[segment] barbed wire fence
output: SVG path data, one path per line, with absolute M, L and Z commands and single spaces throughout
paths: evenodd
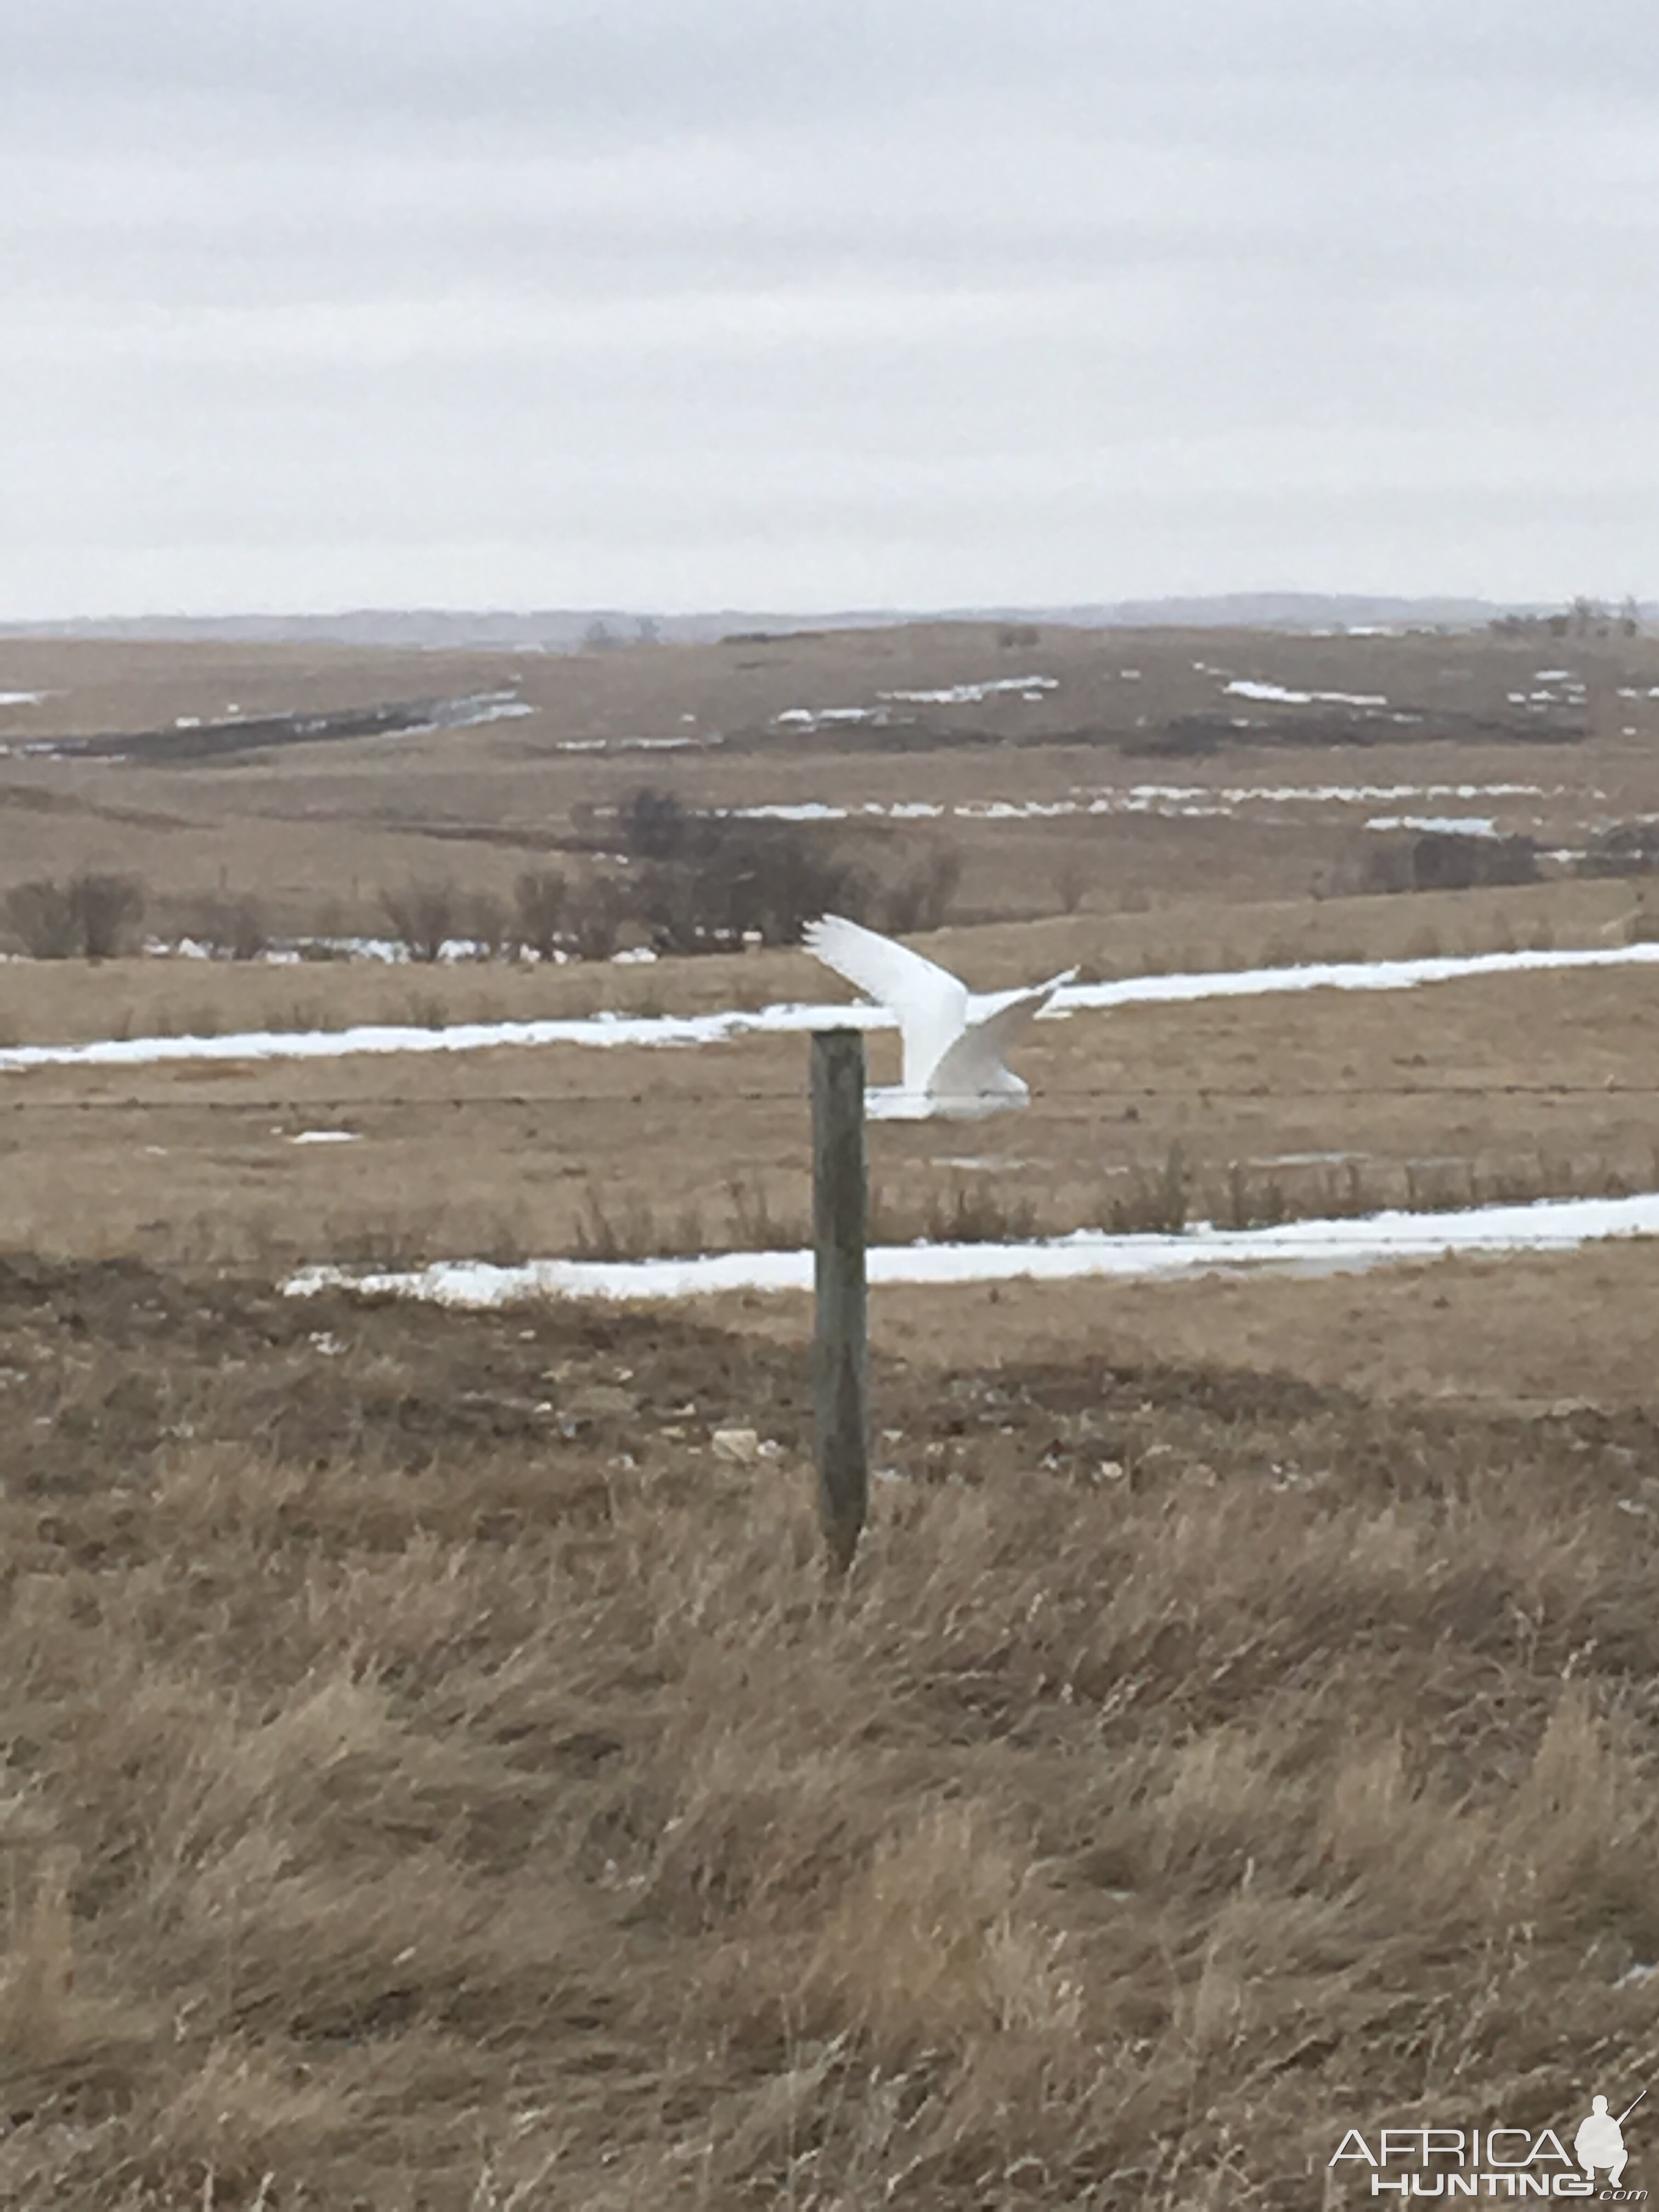
M 559 1106 L 799 1105 L 799 1092 L 790 1087 L 760 1090 L 722 1086 L 716 1090 L 465 1091 L 394 1094 L 369 1091 L 325 1096 L 298 1091 L 249 1099 L 201 1097 L 0 1097 L 0 1113 L 191 1114 L 371 1110 L 383 1112 L 497 1107 L 526 1109 Z M 1032 1106 L 1054 1099 L 1141 1103 L 1244 1100 L 1260 1103 L 1419 1097 L 1659 1097 L 1659 1084 L 1605 1080 L 1573 1083 L 1466 1082 L 1408 1084 L 1218 1084 L 1206 1082 L 1173 1085 L 1045 1085 Z M 19 1083 L 65 1071 L 11 1071 Z

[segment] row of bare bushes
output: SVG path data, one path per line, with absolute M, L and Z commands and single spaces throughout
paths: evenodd
M 899 934 L 936 928 L 945 921 L 960 880 L 961 857 L 950 844 L 933 842 L 898 871 L 873 869 L 840 837 L 787 823 L 704 813 L 688 809 L 671 793 L 645 785 L 618 810 L 617 835 L 629 864 L 630 903 L 659 950 L 687 952 L 753 939 L 773 945 L 795 942 L 805 921 L 833 908 Z
M 1525 834 L 1496 837 L 1431 830 L 1414 836 L 1385 838 L 1369 846 L 1361 862 L 1358 889 L 1367 894 L 1516 887 L 1542 880 L 1538 842 Z M 1572 864 L 1574 874 L 1592 879 L 1638 876 L 1659 872 L 1659 820 L 1639 817 L 1610 824 L 1595 831 Z
M 128 874 L 84 871 L 67 879 L 33 878 L 10 887 L 3 901 L 5 933 L 19 950 L 33 959 L 111 959 L 137 949 L 150 900 L 142 880 Z M 250 896 L 220 893 L 185 901 L 179 913 L 181 933 L 213 957 L 246 961 L 259 957 L 270 943 L 260 902 Z
M 832 909 L 899 934 L 937 928 L 948 913 L 960 876 L 960 855 L 949 845 L 933 844 L 897 870 L 878 871 L 824 832 L 787 823 L 758 822 L 692 812 L 671 794 L 644 786 L 620 809 L 616 832 L 621 849 L 610 863 L 572 873 L 545 866 L 520 872 L 509 895 L 464 891 L 449 879 L 420 879 L 381 893 L 380 911 L 411 960 L 434 963 L 464 943 L 477 957 L 606 958 L 629 941 L 666 954 L 690 954 L 796 943 L 805 921 Z
M 1383 840 L 1369 848 L 1364 858 L 1359 890 L 1368 894 L 1517 887 L 1541 881 L 1537 842 L 1524 835 L 1495 837 L 1431 830 L 1413 837 Z
M 571 871 L 544 865 L 520 871 L 507 890 L 465 889 L 449 878 L 418 878 L 380 890 L 376 904 L 384 923 L 410 961 L 432 963 L 462 954 L 482 959 L 605 959 L 629 943 L 678 955 L 796 943 L 805 921 L 832 909 L 898 934 L 933 929 L 945 919 L 961 878 L 961 858 L 952 845 L 930 841 L 920 850 L 848 840 L 820 827 L 708 814 L 687 808 L 672 794 L 648 786 L 638 788 L 618 811 L 612 839 L 620 850 L 584 856 Z M 5 933 L 16 948 L 34 959 L 107 958 L 137 949 L 149 904 L 144 884 L 132 876 L 84 872 L 63 883 L 46 878 L 17 884 L 4 895 Z M 251 961 L 272 943 L 264 911 L 256 897 L 225 888 L 210 896 L 161 901 L 169 941 L 185 939 L 214 957 Z M 297 941 L 302 957 L 340 957 L 350 943 L 332 931 Z
M 53 878 L 34 878 L 13 886 L 6 895 L 4 910 L 9 931 L 32 957 L 47 959 L 107 959 L 130 948 L 143 921 L 146 899 L 143 884 L 131 877 L 88 871 L 61 883 Z

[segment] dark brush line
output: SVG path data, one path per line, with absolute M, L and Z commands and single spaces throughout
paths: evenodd
M 493 1107 L 535 1111 L 573 1106 L 622 1107 L 794 1103 L 806 1108 L 807 1093 L 793 1090 L 760 1092 L 739 1091 L 611 1093 L 487 1094 L 442 1097 L 358 1095 L 322 1098 L 290 1097 L 264 1099 L 185 1098 L 0 1099 L 0 1112 L 62 1114 L 97 1112 L 161 1113 L 301 1114 Z M 1205 1103 L 1222 1099 L 1270 1103 L 1276 1100 L 1357 1100 L 1404 1097 L 1652 1097 L 1659 1095 L 1659 1084 L 1480 1084 L 1274 1087 L 1197 1085 L 1167 1091 L 1124 1085 L 1047 1088 L 1038 1099 Z

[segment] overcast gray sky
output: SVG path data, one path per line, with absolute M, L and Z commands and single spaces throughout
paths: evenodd
M 0 0 L 0 617 L 388 605 L 928 606 L 1282 587 L 1544 597 L 1659 588 L 1659 24 L 1645 0 Z

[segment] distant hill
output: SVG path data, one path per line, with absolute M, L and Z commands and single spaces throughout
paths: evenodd
M 1279 592 L 1255 592 L 1034 607 L 1005 606 L 929 610 L 852 610 L 814 614 L 732 610 L 665 616 L 616 609 L 532 611 L 360 610 L 331 614 L 112 617 L 41 623 L 0 623 L 0 635 L 167 641 L 309 642 L 366 647 L 562 652 L 648 641 L 705 643 L 734 634 L 776 635 L 945 621 L 1044 623 L 1086 628 L 1242 628 L 1300 631 L 1371 628 L 1479 626 L 1502 614 L 1548 612 L 1553 608 L 1476 599 Z M 1651 603 L 1643 615 L 1659 614 Z

